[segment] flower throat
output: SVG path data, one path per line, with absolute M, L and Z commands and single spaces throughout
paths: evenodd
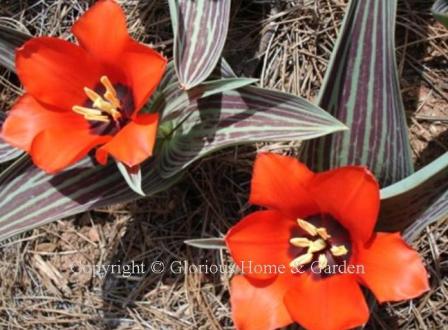
M 119 110 L 121 107 L 120 101 L 117 95 L 117 92 L 107 76 L 103 76 L 99 79 L 105 90 L 103 97 L 96 92 L 88 87 L 84 87 L 84 91 L 85 93 L 92 103 L 92 107 L 73 106 L 72 111 L 81 115 L 87 120 L 105 122 L 109 122 L 112 120 L 116 122 L 123 116 Z

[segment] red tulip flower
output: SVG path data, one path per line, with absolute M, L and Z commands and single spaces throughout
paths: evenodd
M 374 229 L 378 214 L 380 201 L 378 183 L 369 171 L 362 167 L 350 166 L 315 174 L 296 159 L 272 154 L 261 154 L 255 162 L 251 188 L 250 203 L 268 208 L 249 215 L 230 230 L 225 239 L 227 245 L 233 258 L 244 274 L 233 277 L 231 285 L 231 299 L 233 318 L 238 329 L 251 330 L 275 329 L 296 322 L 311 330 L 349 329 L 367 323 L 369 312 L 360 285 L 371 290 L 379 302 L 396 301 L 417 297 L 429 289 L 426 270 L 418 253 L 408 246 L 398 233 L 374 233 Z
M 60 39 L 49 37 L 32 38 L 16 51 L 16 65 L 17 73 L 25 89 L 26 93 L 16 102 L 3 125 L 1 137 L 10 144 L 28 152 L 37 166 L 48 172 L 57 172 L 78 161 L 96 147 L 96 158 L 101 165 L 106 163 L 109 155 L 131 167 L 139 164 L 152 155 L 158 124 L 158 114 L 143 114 L 139 112 L 158 85 L 166 67 L 166 59 L 154 50 L 135 41 L 128 34 L 124 13 L 118 4 L 111 0 L 99 1 L 74 24 L 72 31 L 79 43 L 78 45 Z

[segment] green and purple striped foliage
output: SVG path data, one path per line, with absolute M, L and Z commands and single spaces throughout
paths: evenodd
M 185 89 L 189 89 L 203 82 L 211 74 L 219 60 L 226 40 L 229 23 L 231 0 L 168 0 L 174 36 L 174 59 L 176 70 L 180 84 Z
M 0 25 L 0 62 L 2 66 L 12 71 L 16 70 L 15 69 L 15 49 L 21 45 L 31 37 L 29 35 L 12 28 L 8 26 Z
M 381 231 L 400 231 L 404 229 L 405 237 L 409 240 L 415 239 L 420 232 L 428 225 L 437 221 L 446 219 L 448 215 L 448 153 L 446 153 L 434 161 L 408 177 L 396 183 L 381 190 L 381 208 L 380 217 L 378 222 L 377 229 Z
M 352 0 L 349 5 L 320 93 L 318 104 L 349 127 L 349 130 L 304 143 L 303 158 L 313 170 L 325 170 L 349 164 L 365 165 L 373 171 L 382 186 L 386 186 L 405 178 L 413 172 L 407 125 L 399 87 L 395 59 L 395 21 L 397 0 Z

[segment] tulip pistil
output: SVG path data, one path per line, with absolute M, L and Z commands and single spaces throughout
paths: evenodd
M 120 106 L 120 102 L 118 98 L 117 93 L 113 85 L 107 76 L 102 76 L 100 79 L 101 84 L 104 86 L 105 90 L 103 97 L 96 92 L 88 87 L 84 87 L 84 92 L 92 103 L 92 108 L 75 105 L 72 109 L 74 112 L 84 116 L 85 119 L 90 120 L 105 122 L 109 122 L 111 116 L 114 121 L 116 121 L 121 118 L 121 114 L 119 110 Z

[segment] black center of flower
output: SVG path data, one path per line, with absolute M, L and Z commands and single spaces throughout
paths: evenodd
M 79 115 L 83 116 L 89 123 L 93 134 L 100 135 L 111 135 L 115 133 L 128 122 L 134 111 L 134 106 L 132 91 L 128 86 L 119 83 L 113 84 L 107 76 L 104 75 L 99 78 L 99 83 L 92 89 L 86 86 L 82 89 L 86 96 L 86 101 L 81 105 L 74 105 L 71 110 Z
M 330 275 L 341 268 L 338 266 L 347 265 L 351 255 L 352 247 L 349 234 L 345 228 L 334 218 L 330 215 L 326 214 L 319 214 L 302 219 L 298 219 L 298 229 L 294 232 L 290 241 L 293 251 L 291 251 L 295 257 L 290 263 L 290 267 L 303 271 L 310 271 L 315 274 Z
M 123 127 L 129 122 L 132 115 L 134 111 L 134 104 L 133 97 L 131 89 L 127 86 L 123 84 L 115 84 L 114 87 L 116 94 L 117 99 L 120 101 L 120 117 L 115 119 L 108 112 L 103 114 L 110 120 L 106 121 L 101 121 L 89 120 L 89 122 L 92 132 L 97 135 L 112 135 L 119 131 Z M 98 84 L 94 89 L 96 93 L 102 95 L 106 92 L 106 88 L 102 84 Z M 93 106 L 93 102 L 89 99 L 85 102 L 84 106 L 89 108 Z

